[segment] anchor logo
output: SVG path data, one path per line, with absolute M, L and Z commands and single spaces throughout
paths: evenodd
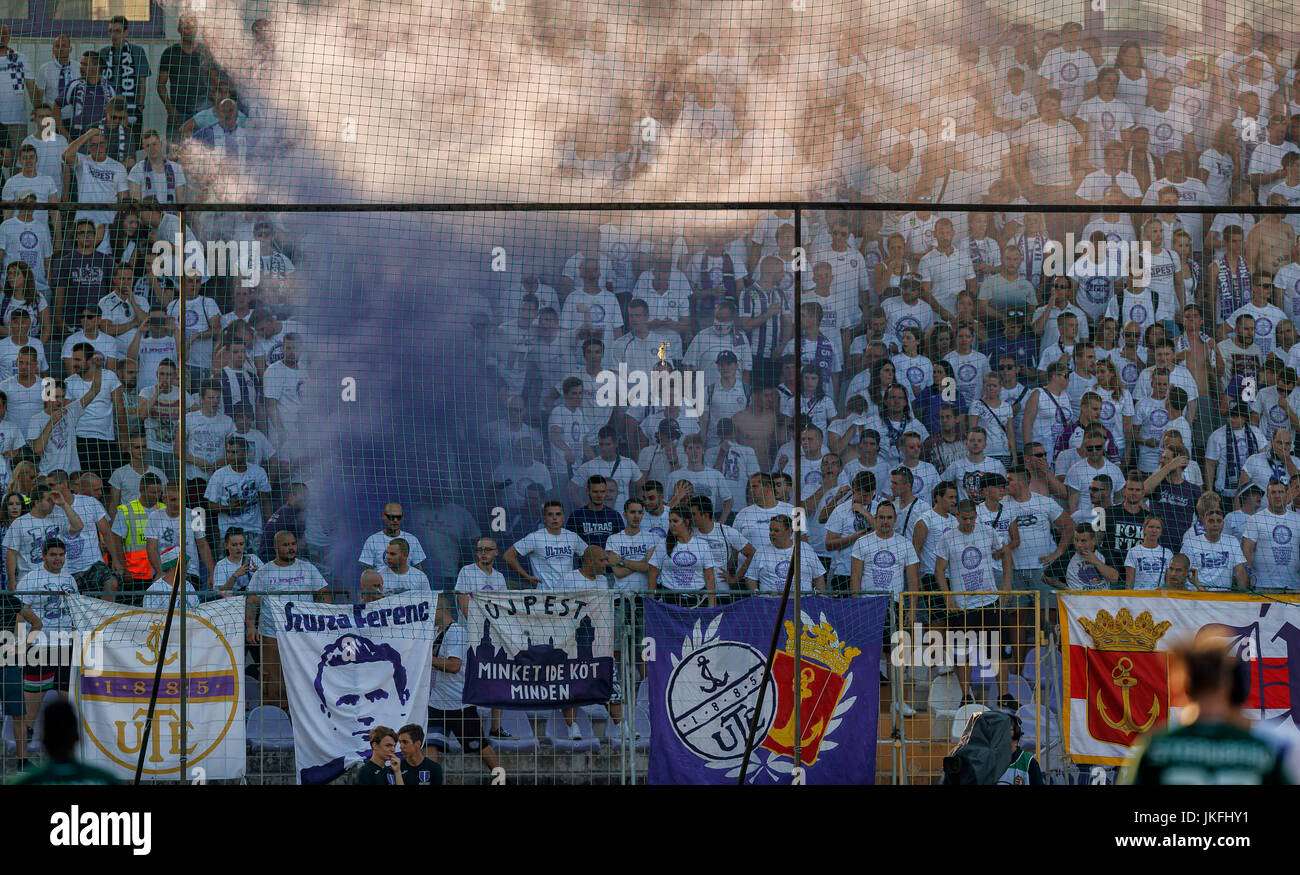
M 1102 694 L 1100 689 L 1095 697 L 1098 712 L 1104 722 L 1113 729 L 1127 733 L 1141 733 L 1151 728 L 1159 717 L 1160 711 L 1159 699 L 1153 699 L 1153 703 L 1144 723 L 1139 724 L 1135 721 L 1130 700 L 1131 688 L 1138 683 L 1137 679 L 1132 677 L 1133 664 L 1131 658 L 1123 657 L 1118 660 L 1111 673 L 1112 682 L 1121 689 L 1121 695 L 1123 706 L 1123 715 L 1119 721 L 1113 720 L 1106 710 L 1102 700 Z
M 706 656 L 701 656 L 696 660 L 700 670 L 700 675 L 702 679 L 710 682 L 710 686 L 701 686 L 700 691 L 704 693 L 710 693 L 723 687 L 727 684 L 730 674 L 725 671 L 721 681 L 712 675 L 708 667 L 710 662 Z
M 153 620 L 149 627 L 149 633 L 145 645 L 150 652 L 149 658 L 138 651 L 134 653 L 143 665 L 156 665 L 160 657 L 162 631 L 164 626 L 160 620 Z M 176 653 L 162 663 L 166 666 L 171 664 L 177 660 L 180 654 Z

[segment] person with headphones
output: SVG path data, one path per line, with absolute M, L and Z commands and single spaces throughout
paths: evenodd
M 1022 720 L 1014 714 L 1010 716 L 1012 727 L 1012 758 L 1010 764 L 998 780 L 997 785 L 1032 786 L 1041 786 L 1045 784 L 1043 772 L 1035 756 L 1030 751 L 1022 749 L 1021 742 L 1023 735 Z
M 1125 766 L 1119 782 L 1137 785 L 1284 785 L 1297 783 L 1298 777 L 1288 768 L 1285 748 L 1253 730 L 1242 709 L 1250 690 L 1250 663 L 1230 652 L 1225 638 L 1203 632 L 1194 640 L 1171 649 L 1170 690 L 1184 689 L 1187 701 L 1182 710 L 1182 726 L 1157 732 L 1142 738 L 1134 757 Z

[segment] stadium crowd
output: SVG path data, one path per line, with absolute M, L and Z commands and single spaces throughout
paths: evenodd
M 845 203 L 932 203 L 926 210 L 804 210 L 798 238 L 792 210 L 724 218 L 700 231 L 621 211 L 502 276 L 483 350 L 499 391 L 498 417 L 480 435 L 495 464 L 487 483 L 508 524 L 501 532 L 455 501 L 457 483 L 431 508 L 388 503 L 358 559 L 362 597 L 403 589 L 612 588 L 697 605 L 783 588 L 798 537 L 808 592 L 933 591 L 954 624 L 998 627 L 1014 604 L 987 590 L 1158 588 L 1178 566 L 1194 589 L 1300 590 L 1300 337 L 1300 218 L 1252 213 L 1255 205 L 1300 205 L 1300 56 L 1285 58 L 1279 39 L 1238 24 L 1231 49 L 1205 52 L 1167 26 L 1158 47 L 1104 45 L 1073 22 L 1051 31 L 1012 28 L 991 46 L 927 47 L 910 21 L 872 47 L 849 31 L 829 55 L 811 58 L 822 84 L 779 131 L 759 109 L 794 52 L 777 37 L 730 28 L 697 35 L 652 61 L 612 49 L 606 26 L 594 20 L 560 53 L 596 80 L 622 83 L 556 147 L 555 172 L 619 186 L 653 171 L 656 149 L 669 141 L 699 153 L 702 168 L 742 168 L 770 150 L 797 153 L 816 178 L 806 195 Z M 249 643 L 262 643 L 267 699 L 278 700 L 273 631 L 256 610 L 260 593 L 332 589 L 322 558 L 331 526 L 300 451 L 309 314 L 294 311 L 292 247 L 269 217 L 196 218 L 186 238 L 260 244 L 260 276 L 157 275 L 148 253 L 182 229 L 172 205 L 206 200 L 208 182 L 250 159 L 252 102 L 243 100 L 182 15 L 180 43 L 166 51 L 155 78 L 167 129 L 141 130 L 147 71 L 116 20 L 112 45 L 83 53 L 73 77 L 67 36 L 54 39 L 55 61 L 34 71 L 21 53 L 7 50 L 10 89 L 0 85 L 7 201 L 28 201 L 0 225 L 5 277 L 0 307 L 0 465 L 7 588 L 30 596 L 47 629 L 69 621 L 46 593 L 78 591 L 165 608 L 168 568 L 181 565 L 195 594 L 250 593 Z M 134 210 L 58 216 L 41 202 L 137 200 Z M 672 391 L 653 400 L 609 389 L 616 374 L 647 375 Z M 60 682 L 57 671 L 30 670 L 24 687 L 34 699 Z M 794 359 L 795 271 L 802 270 L 802 362 Z M 1094 214 L 1045 214 L 1016 209 L 1029 204 L 1090 204 Z M 198 522 L 180 564 L 181 489 Z M 1050 249 L 1091 242 L 1092 253 L 1054 267 Z M 1179 212 L 1186 205 L 1221 206 L 1214 216 Z M 141 80 L 119 94 L 125 62 Z M 988 210 L 944 211 L 944 203 L 980 203 Z M 460 664 L 451 643 L 436 657 Z

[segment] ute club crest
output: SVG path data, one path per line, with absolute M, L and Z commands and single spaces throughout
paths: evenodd
M 805 601 L 799 674 L 800 714 L 795 726 L 795 624 L 786 618 L 761 707 L 758 700 L 766 669 L 766 649 L 776 617 L 778 598 L 756 598 L 708 612 L 682 610 L 651 601 L 647 617 L 647 631 L 662 657 L 650 663 L 652 733 L 650 783 L 733 783 L 740 775 L 750 726 L 754 726 L 754 747 L 745 781 L 756 784 L 791 783 L 796 765 L 802 765 L 808 783 L 873 783 L 875 762 L 867 746 L 845 743 L 863 732 L 872 733 L 878 716 L 879 658 L 887 598 L 864 598 L 849 603 L 813 596 Z M 799 763 L 795 761 L 796 739 L 799 747 Z

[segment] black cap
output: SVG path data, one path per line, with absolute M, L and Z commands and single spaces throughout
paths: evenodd
M 730 350 L 723 350 L 716 356 L 716 363 L 730 362 L 731 363 L 737 363 L 738 359 L 735 353 Z
M 1250 412 L 1250 408 L 1248 404 L 1244 402 L 1235 402 L 1229 406 L 1228 416 L 1234 416 L 1249 417 Z

